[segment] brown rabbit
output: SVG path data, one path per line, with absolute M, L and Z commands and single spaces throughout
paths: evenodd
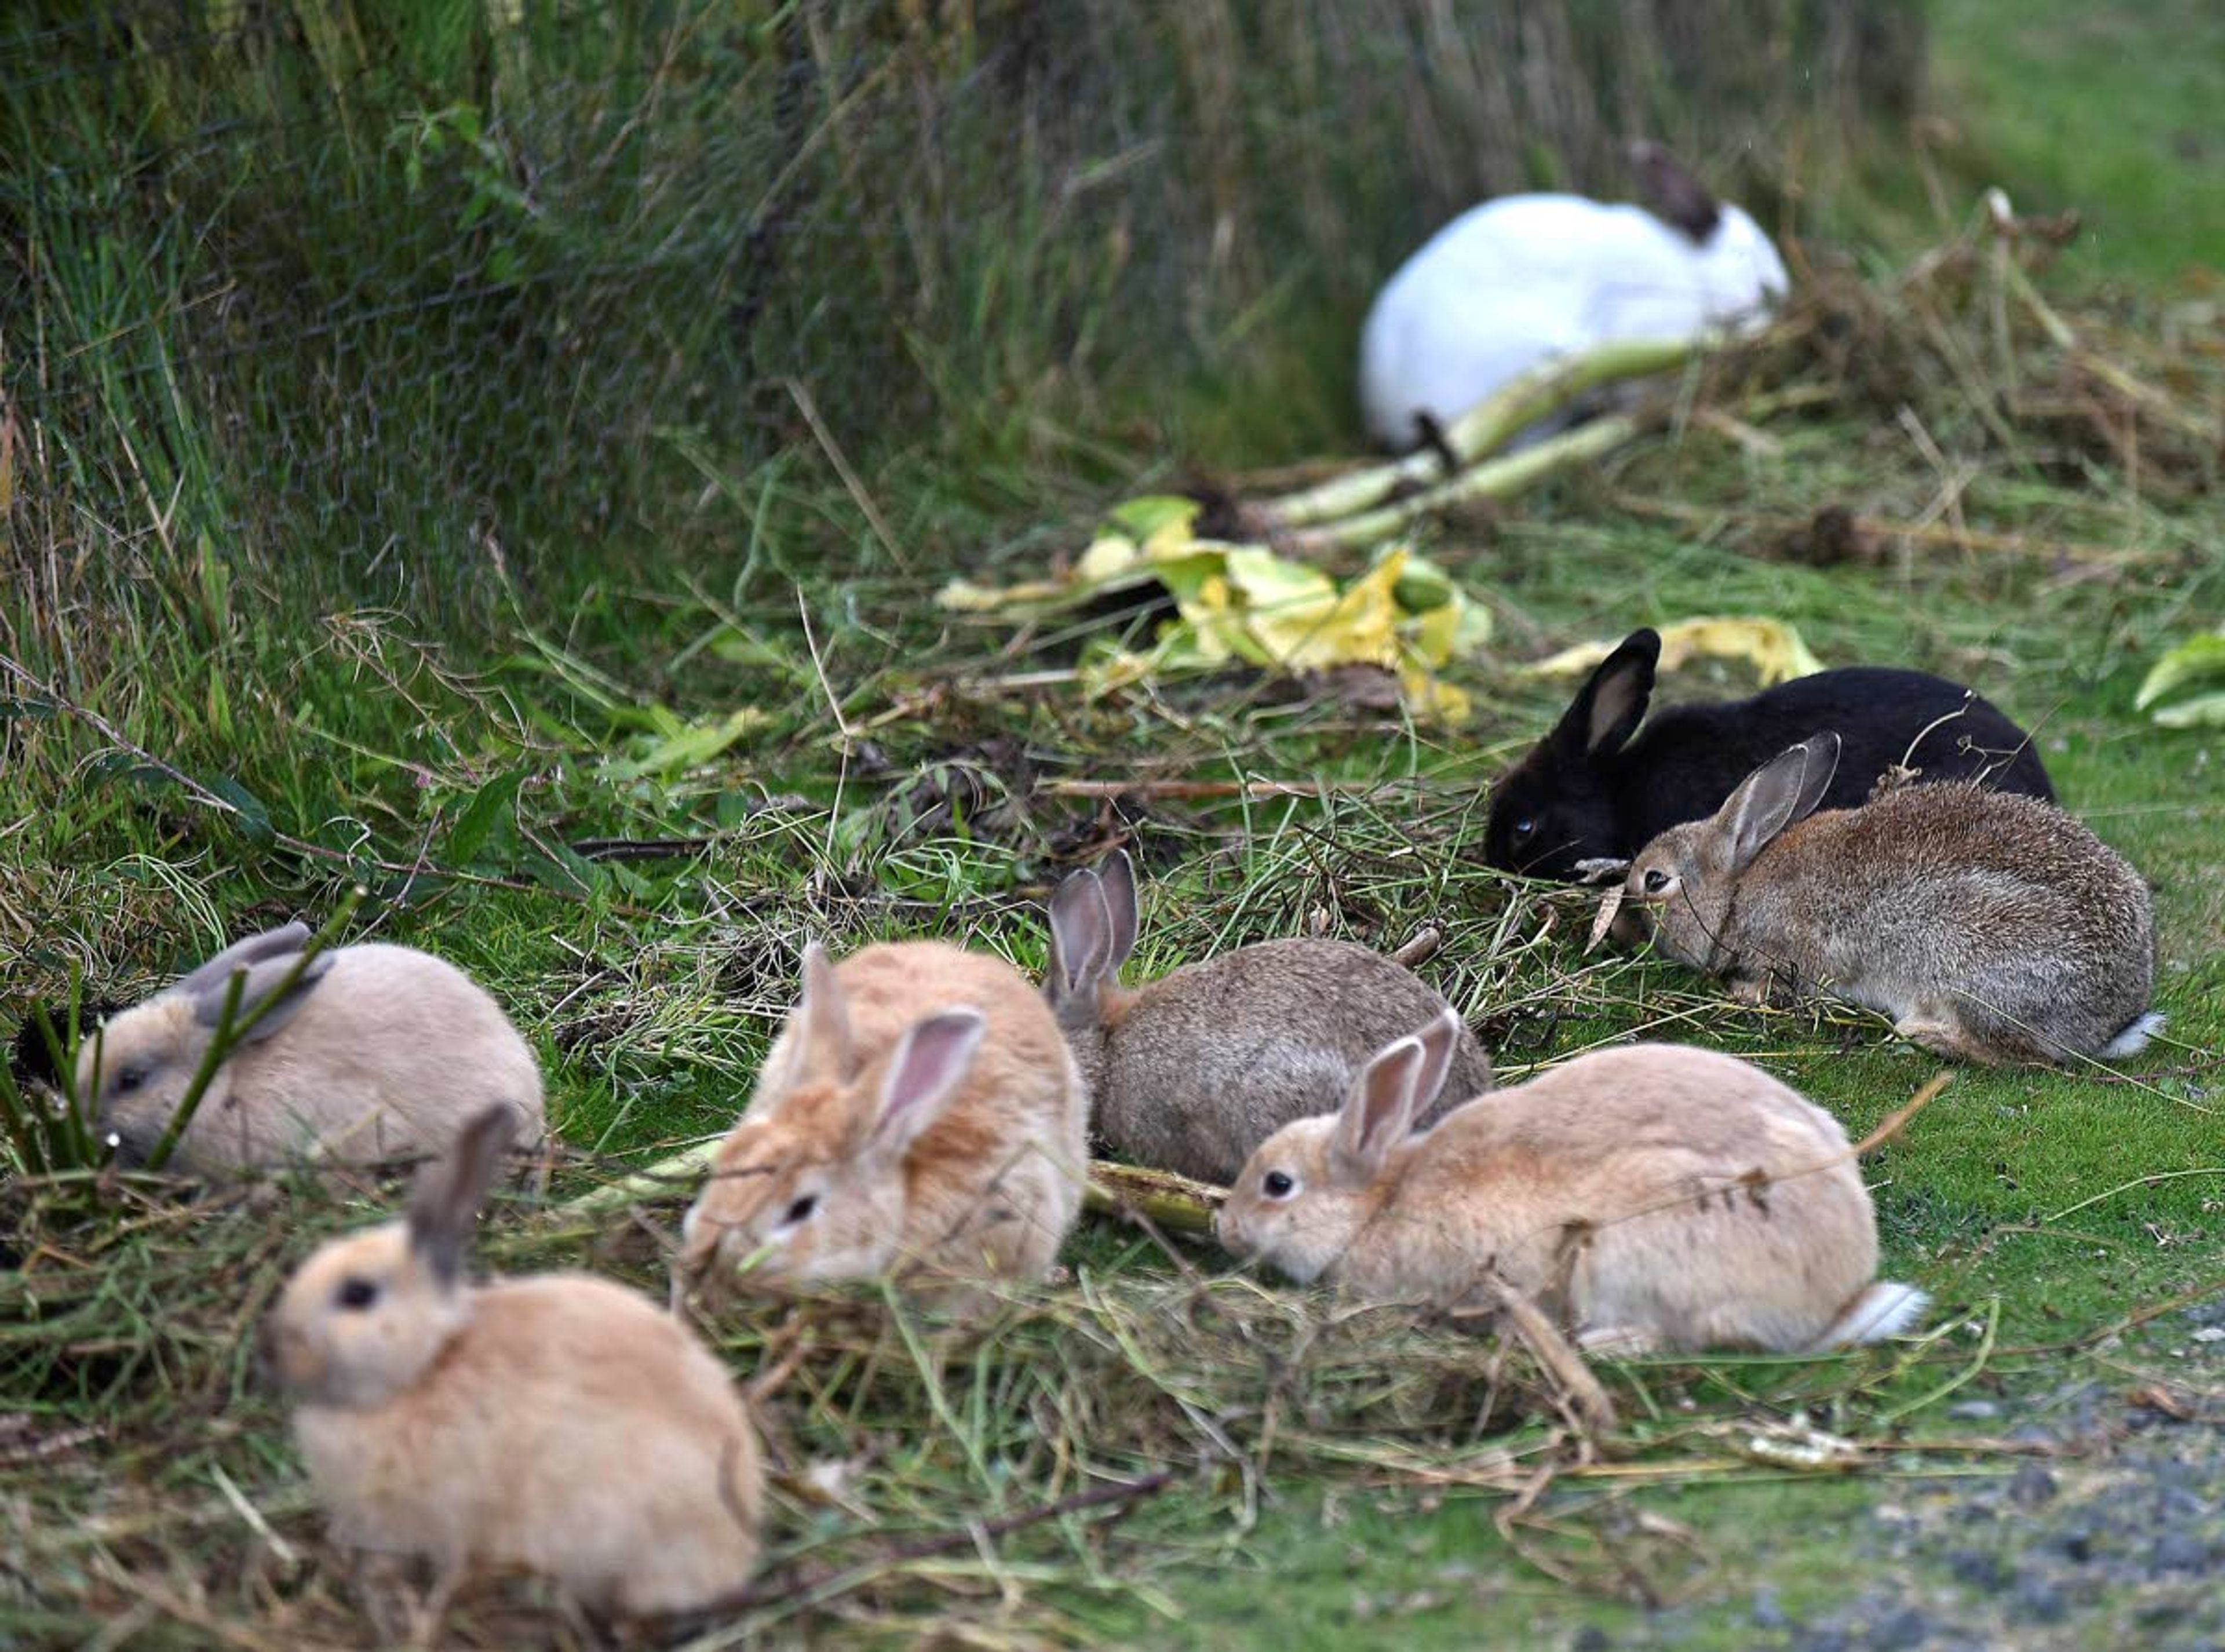
M 1404 966 L 1363 946 L 1335 940 L 1301 939 L 1262 942 L 1181 967 L 1134 991 L 1120 987 L 1117 977 L 1137 942 L 1138 902 L 1129 860 L 1117 850 L 1095 869 L 1076 871 L 1063 881 L 1050 900 L 1051 945 L 1044 990 L 1091 1093 L 1095 1131 L 1115 1152 L 1138 1163 L 1225 1185 L 1257 1145 L 1282 1123 L 1334 1109 L 1358 1070 L 1384 1043 L 1446 1008 L 1444 999 Z M 1490 1060 L 1464 1026 L 1458 1035 L 1445 1106 L 1492 1089 Z
M 834 966 L 815 944 L 805 952 L 802 998 L 768 1054 L 749 1108 L 716 1152 L 709 1177 L 686 1218 L 679 1283 L 717 1265 L 721 1282 L 792 1282 L 896 1275 L 920 1282 L 990 1276 L 1033 1281 L 1046 1274 L 1078 1215 L 1087 1169 L 1087 1096 L 1050 1014 L 1024 979 L 1003 960 L 936 941 L 870 945 Z
M 1890 789 L 1859 808 L 1815 812 L 1838 762 L 1837 736 L 1813 736 L 1756 769 L 1712 817 L 1668 829 L 1639 852 L 1626 879 L 1624 914 L 1638 912 L 1659 949 L 1682 963 L 1729 979 L 1734 993 L 1757 1003 L 1823 992 L 1892 1016 L 1898 1034 L 1949 1058 L 1987 1063 L 2125 1057 L 2139 1053 L 2164 1020 L 2150 1011 L 2156 951 L 2149 890 L 2135 870 L 2076 820 L 2047 801 L 1959 782 Z
M 758 1559 L 761 1473 L 755 1429 L 724 1367 L 681 1322 L 633 1292 L 582 1273 L 561 1273 L 471 1285 L 460 1276 L 472 1225 L 517 1123 L 512 1109 L 498 1104 L 473 1117 L 447 1155 L 422 1172 L 405 1219 L 331 1242 L 310 1256 L 286 1287 L 263 1328 L 267 1358 L 295 1403 L 294 1432 L 337 1540 L 371 1549 L 429 1556 L 451 1585 L 474 1570 L 523 1567 L 549 1576 L 591 1608 L 637 1615 L 694 1608 L 743 1585 Z
M 1411 1118 L 1442 1083 L 1458 1024 L 1449 1014 L 1382 1051 L 1355 1080 L 1339 1114 L 1287 1124 L 1252 1155 L 1217 1218 L 1223 1244 L 1303 1282 L 1330 1276 L 1367 1300 L 1490 1307 L 1494 1275 L 1563 1316 L 1583 1345 L 1629 1351 L 1742 1346 L 1793 1352 L 1880 1339 L 1912 1322 L 1926 1299 L 1910 1286 L 1875 1282 L 1877 1247 L 1871 1204 L 1844 1132 L 1832 1117 L 1759 1069 L 1727 1055 L 1677 1045 L 1640 1045 L 1594 1052 L 1518 1087 L 1453 1110 L 1426 1132 L 1410 1133 Z

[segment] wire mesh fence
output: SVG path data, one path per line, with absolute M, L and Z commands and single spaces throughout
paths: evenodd
M 216 556 L 372 583 L 390 563 L 463 566 L 486 556 L 616 556 L 665 532 L 712 475 L 739 474 L 806 437 L 867 464 L 900 445 L 966 452 L 967 434 L 1043 408 L 1085 421 L 1144 401 L 1170 377 L 1213 373 L 1238 394 L 1258 317 L 1347 337 L 1374 282 L 1445 216 L 1487 192 L 1542 183 L 1619 187 L 1620 139 L 1642 130 L 1680 142 L 1722 185 L 1766 191 L 1791 142 L 1906 100 L 1922 52 L 1909 0 L 1631 0 L 1461 6 L 1437 0 L 1306 0 L 1258 9 L 1225 0 L 1062 0 L 882 4 L 299 0 L 178 0 L 101 9 L 32 3 L 0 27 L 0 392 L 5 395 L 10 557 L 86 560 Z M 1349 382 L 1342 344 L 1322 376 Z

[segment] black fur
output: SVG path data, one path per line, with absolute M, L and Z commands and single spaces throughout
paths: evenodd
M 1498 868 L 1566 880 L 1583 858 L 1629 858 L 1664 828 L 1713 813 L 1744 777 L 1769 758 L 1817 732 L 1836 731 L 1844 746 L 1841 759 L 1822 808 L 1859 807 L 1884 772 L 1906 759 L 1924 782 L 1983 778 L 1998 788 L 2054 801 L 2053 788 L 2027 735 L 1987 700 L 1945 679 L 1911 670 L 1867 667 L 1838 668 L 1794 680 L 1742 700 L 1666 707 L 1638 731 L 1651 693 L 1660 648 L 1659 635 L 1648 628 L 1633 633 L 1594 672 L 1553 731 L 1494 785 L 1486 839 L 1487 859 Z M 1942 718 L 1912 752 L 1918 734 Z

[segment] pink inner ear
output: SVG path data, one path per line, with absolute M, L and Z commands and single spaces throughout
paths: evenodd
M 963 1007 L 928 1016 L 908 1031 L 894 1056 L 884 1084 L 878 1134 L 880 1138 L 909 1141 L 937 1117 L 969 1071 L 986 1030 L 986 1022 L 979 1010 Z

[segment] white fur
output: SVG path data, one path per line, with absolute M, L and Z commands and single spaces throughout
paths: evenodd
M 2145 1050 L 2152 1037 L 2160 1033 L 2167 1023 L 2167 1018 L 2163 1013 L 2150 1011 L 2138 1016 L 2129 1023 L 2100 1052 L 2101 1059 L 2113 1060 L 2136 1055 Z
M 1929 1305 L 1929 1296 L 1920 1289 L 1899 1282 L 1880 1282 L 1867 1288 L 1816 1339 L 1813 1346 L 1818 1351 L 1880 1342 L 1909 1332 L 1919 1322 Z
M 312 1153 L 349 1162 L 445 1149 L 463 1120 L 493 1101 L 511 1106 L 529 1143 L 544 1131 L 543 1088 L 536 1055 L 492 997 L 460 970 L 433 955 L 396 946 L 368 942 L 335 949 L 325 975 L 307 990 L 297 1010 L 266 1038 L 240 1044 L 219 1069 L 177 1148 L 172 1168 L 195 1175 L 224 1175 Z M 81 1053 L 79 1092 L 93 1102 L 101 1130 L 121 1136 L 127 1149 L 143 1155 L 161 1135 L 189 1085 L 212 1034 L 196 1019 L 192 997 L 173 988 L 114 1016 Z M 127 1066 L 144 1071 L 145 1083 L 129 1095 L 116 1092 L 117 1075 Z
M 1640 206 L 1602 203 L 1574 194 L 1536 193 L 1502 197 L 1471 209 L 1444 227 L 1397 271 L 1379 294 L 1363 328 L 1360 380 L 1363 415 L 1372 435 L 1386 446 L 1402 450 L 1416 444 L 1417 412 L 1447 425 L 1512 378 L 1550 358 L 1614 342 L 1685 338 L 1714 326 L 1732 326 L 1755 320 L 1790 289 L 1786 269 L 1765 234 L 1743 210 L 1725 204 L 1716 229 L 1702 246 Z

